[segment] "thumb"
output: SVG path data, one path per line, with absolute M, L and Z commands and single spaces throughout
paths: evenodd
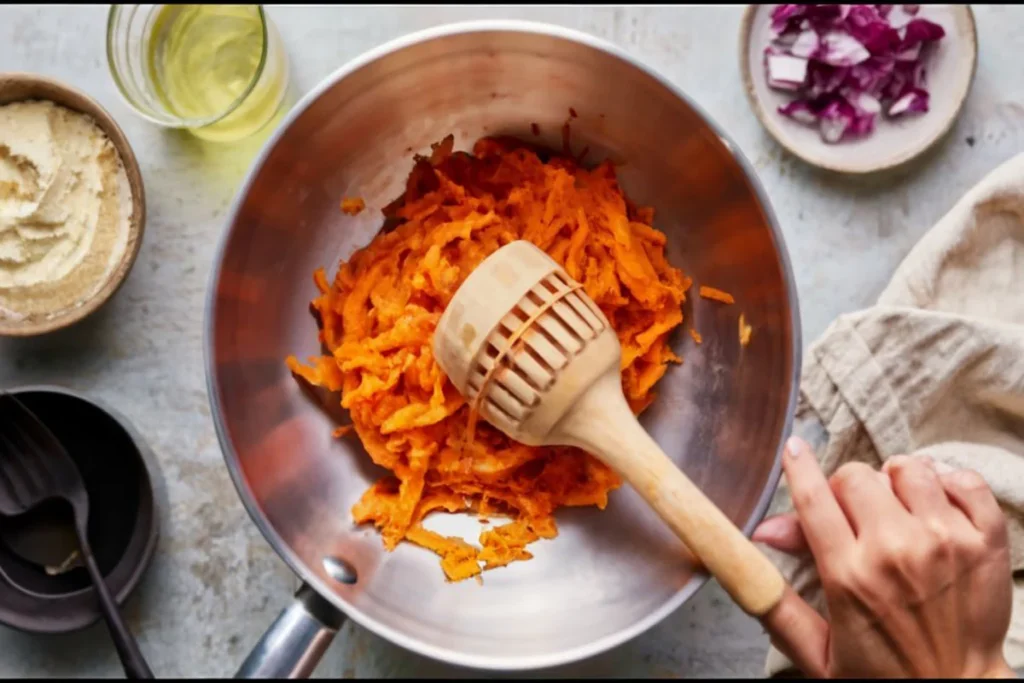
M 753 531 L 751 541 L 763 543 L 775 549 L 786 553 L 793 554 L 808 552 L 809 548 L 799 522 L 798 515 L 794 512 L 768 517 Z
M 773 645 L 790 659 L 808 678 L 826 678 L 828 673 L 829 643 L 829 626 L 825 619 L 805 601 L 787 584 L 781 600 L 776 606 L 760 619 L 768 634 Z

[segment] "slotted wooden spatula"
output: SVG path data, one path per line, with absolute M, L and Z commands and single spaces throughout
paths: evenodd
M 763 616 L 780 601 L 786 584 L 777 569 L 662 451 L 631 413 L 621 389 L 619 341 L 604 315 L 579 285 L 557 263 L 528 241 L 515 241 L 486 258 L 461 285 L 440 319 L 433 341 L 434 355 L 452 382 L 485 419 L 512 438 L 528 445 L 570 445 L 580 447 L 605 462 L 629 482 L 664 520 L 743 609 L 754 616 Z

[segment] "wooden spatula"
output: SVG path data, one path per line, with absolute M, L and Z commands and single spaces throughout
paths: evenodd
M 579 285 L 554 261 L 530 242 L 516 240 L 486 258 L 461 285 L 439 321 L 433 341 L 434 355 L 452 382 L 485 419 L 512 438 L 528 445 L 570 445 L 579 447 L 604 461 L 643 496 L 740 606 L 753 616 L 762 616 L 779 602 L 786 584 L 777 569 L 662 451 L 631 413 L 621 389 L 619 341 L 604 315 Z

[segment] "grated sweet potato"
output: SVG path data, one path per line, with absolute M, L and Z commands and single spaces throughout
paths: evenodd
M 704 298 L 720 302 L 726 304 L 731 304 L 735 303 L 734 297 L 729 293 L 714 287 L 706 286 L 699 286 L 699 295 Z
M 746 322 L 745 315 L 741 313 L 738 320 L 739 339 L 741 346 L 745 347 L 749 344 L 753 330 L 751 326 Z
M 432 336 L 440 315 L 463 280 L 488 255 L 511 240 L 527 239 L 546 251 L 574 277 L 608 317 L 622 344 L 622 383 L 631 408 L 639 414 L 655 399 L 653 388 L 671 363 L 682 362 L 667 345 L 668 334 L 682 323 L 682 306 L 691 281 L 665 259 L 666 236 L 652 227 L 653 209 L 634 207 L 619 189 L 612 164 L 607 161 L 588 171 L 568 156 L 552 156 L 512 139 L 481 138 L 471 154 L 452 151 L 452 136 L 435 145 L 429 158 L 417 156 L 403 196 L 384 210 L 387 228 L 340 266 L 331 284 L 322 268 L 313 275 L 320 294 L 312 302 L 326 354 L 302 364 L 293 356 L 286 360 L 291 371 L 308 382 L 341 393 L 341 402 L 371 459 L 394 473 L 376 482 L 352 508 L 354 520 L 377 526 L 389 551 L 404 539 L 437 553 L 448 580 L 459 580 L 532 556 L 525 548 L 539 539 L 558 535 L 553 514 L 561 506 L 606 506 L 609 492 L 621 485 L 617 476 L 599 461 L 574 447 L 534 448 L 513 441 L 487 423 L 478 423 L 469 440 L 469 408 L 432 357 Z M 479 547 L 426 530 L 421 521 L 433 511 L 510 517 L 512 521 L 481 533 Z

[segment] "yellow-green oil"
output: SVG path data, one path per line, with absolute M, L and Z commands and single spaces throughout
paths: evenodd
M 153 17 L 147 54 L 147 71 L 155 92 L 165 107 L 174 115 L 185 121 L 208 123 L 192 126 L 192 132 L 200 138 L 219 141 L 239 140 L 255 133 L 279 116 L 287 90 L 287 60 L 276 33 L 258 5 L 164 5 Z

